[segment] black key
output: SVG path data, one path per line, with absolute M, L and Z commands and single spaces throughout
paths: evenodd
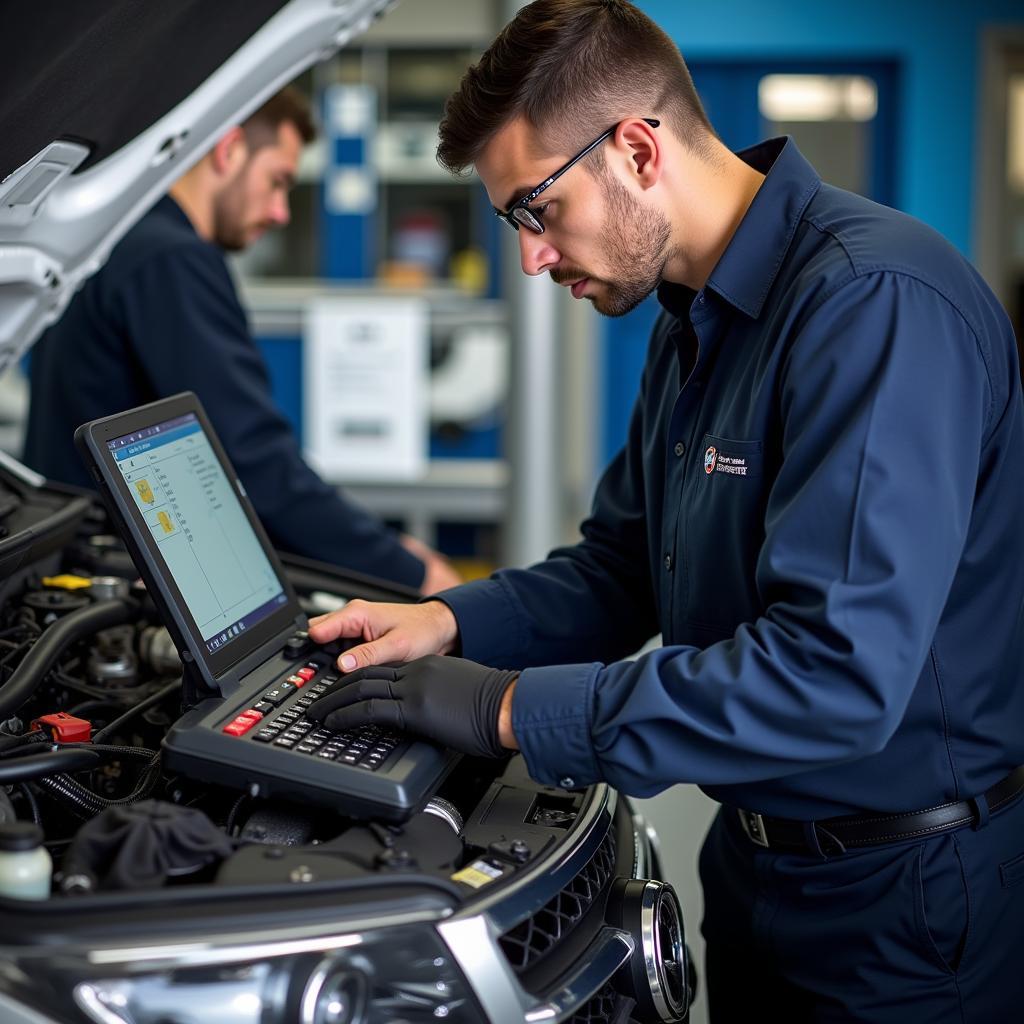
M 252 710 L 256 711 L 264 715 L 269 714 L 274 708 L 276 706 L 268 701 L 261 700 L 253 706 Z
M 335 760 L 338 756 L 337 752 L 325 749 L 321 749 L 316 754 L 317 757 L 327 760 Z
M 290 695 L 296 691 L 297 687 L 293 684 L 286 682 L 281 682 L 263 694 L 261 700 L 269 702 L 275 706 L 279 706 Z
M 305 754 L 314 753 L 320 748 L 316 745 L 303 742 L 296 745 L 294 749 L 298 752 Z
M 285 736 L 281 736 L 273 741 L 274 745 L 287 748 L 293 747 L 297 741 L 295 739 Z
M 266 729 L 262 729 L 253 734 L 253 740 L 264 743 L 272 741 L 278 734 L 278 730 Z

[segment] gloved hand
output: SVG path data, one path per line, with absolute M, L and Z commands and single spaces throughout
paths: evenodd
M 308 709 L 307 716 L 335 732 L 372 723 L 418 734 L 465 753 L 496 758 L 509 753 L 498 740 L 499 709 L 506 689 L 519 676 L 516 671 L 493 669 L 468 660 L 447 656 L 429 655 L 404 664 L 368 666 L 343 677 Z

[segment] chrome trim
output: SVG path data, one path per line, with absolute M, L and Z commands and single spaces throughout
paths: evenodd
M 261 932 L 237 931 L 182 942 L 141 945 L 134 947 L 113 946 L 99 947 L 90 939 L 62 947 L 65 952 L 80 956 L 91 965 L 146 969 L 173 969 L 292 955 L 298 953 L 329 951 L 362 944 L 365 933 L 397 926 L 436 922 L 445 912 L 420 911 L 392 914 L 346 922 L 345 931 L 339 933 L 337 923 L 269 930 Z M 16 958 L 52 957 L 52 950 L 41 948 L 17 948 Z M 11 958 L 9 946 L 0 946 L 0 960 Z
M 635 948 L 631 936 L 607 925 L 597 935 L 581 960 L 586 965 L 567 978 L 561 978 L 554 989 L 540 999 L 525 991 L 500 946 L 501 935 L 536 912 L 567 885 L 589 863 L 614 826 L 617 794 L 602 783 L 593 787 L 592 794 L 563 840 L 555 858 L 543 857 L 512 882 L 480 897 L 436 926 L 489 1020 L 497 1024 L 538 1024 L 542 1021 L 560 1022 L 573 1014 L 626 962 Z
M 501 932 L 487 916 L 481 915 L 447 920 L 438 925 L 438 931 L 474 994 L 490 1024 L 522 1024 L 533 1001 L 519 983 L 498 945 L 498 939 Z
M 635 948 L 632 938 L 624 931 L 606 925 L 579 959 L 585 965 L 573 975 L 562 982 L 557 990 L 547 995 L 544 1003 L 527 1012 L 525 1019 L 530 1024 L 541 1021 L 562 1021 L 578 1011 L 628 960 Z
M 337 959 L 328 957 L 320 963 L 308 979 L 301 1000 L 299 1012 L 299 1024 L 317 1024 L 317 1004 L 326 983 L 341 967 Z M 350 969 L 344 969 L 344 973 L 355 979 L 359 989 L 360 1003 L 357 1014 L 352 1014 L 355 1019 L 361 1019 L 366 996 L 366 981 L 364 976 Z
M 125 1018 L 119 1014 L 105 1006 L 98 994 L 98 986 L 90 982 L 81 982 L 74 987 L 73 997 L 77 1006 L 99 1024 L 125 1024 Z
M 609 926 L 604 926 L 579 959 L 581 966 L 576 972 L 559 980 L 556 987 L 539 999 L 526 992 L 498 946 L 499 931 L 485 915 L 457 920 L 452 919 L 439 924 L 438 930 L 491 1024 L 539 1024 L 550 1021 L 555 1024 L 572 1016 L 626 963 L 634 951 L 634 941 L 625 931 Z
M 634 807 L 631 802 L 627 802 L 633 826 L 634 855 L 632 871 L 632 878 L 649 878 L 652 865 L 649 853 L 657 838 L 652 827 L 648 823 L 643 814 Z
M 662 979 L 665 971 L 665 960 L 661 944 L 659 912 L 666 900 L 672 900 L 674 895 L 666 883 L 648 881 L 644 887 L 641 903 L 641 952 L 651 998 L 660 1020 L 671 1021 L 680 1019 L 680 1008 L 672 1005 L 675 1001 L 666 989 Z M 682 934 L 682 918 L 678 911 L 678 905 L 669 903 L 677 928 L 677 933 L 670 936 L 673 946 L 673 956 L 681 970 L 685 971 Z M 686 1010 L 685 974 L 682 1011 Z

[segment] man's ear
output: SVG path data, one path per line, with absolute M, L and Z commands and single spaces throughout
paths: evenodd
M 626 156 L 629 172 L 637 181 L 643 189 L 651 188 L 660 178 L 663 168 L 664 152 L 657 134 L 658 129 L 653 128 L 640 118 L 630 118 L 619 125 L 614 139 L 616 147 Z
M 219 177 L 232 178 L 241 169 L 248 157 L 248 146 L 244 130 L 239 126 L 234 126 L 220 138 L 209 154 L 212 168 Z

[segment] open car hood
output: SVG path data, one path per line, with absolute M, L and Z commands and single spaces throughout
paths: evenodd
M 365 30 L 394 0 L 189 0 L 160 6 L 141 0 L 79 0 L 54 12 L 23 4 L 5 12 L 0 55 L 7 87 L 0 96 L 0 374 L 16 360 L 49 324 L 58 319 L 78 286 L 104 263 L 115 243 L 191 164 L 201 157 L 227 127 L 236 124 L 307 67 L 327 57 Z

